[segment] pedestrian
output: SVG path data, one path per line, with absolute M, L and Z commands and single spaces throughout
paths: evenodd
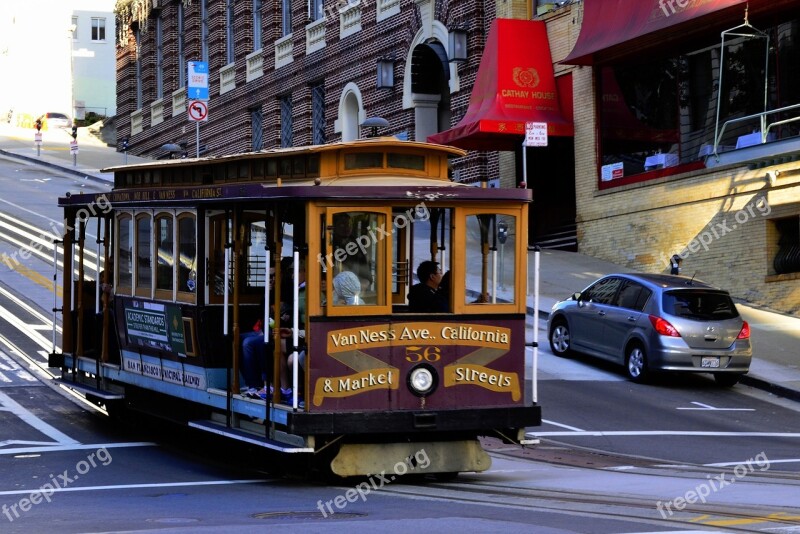
M 670 264 L 671 269 L 670 274 L 675 275 L 679 275 L 681 271 L 681 267 L 682 259 L 678 254 L 675 254 L 671 257 Z

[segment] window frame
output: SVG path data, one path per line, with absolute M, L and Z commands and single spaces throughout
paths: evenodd
M 383 304 L 343 305 L 333 305 L 333 286 L 332 282 L 335 275 L 335 269 L 325 263 L 322 275 L 325 292 L 325 303 L 321 308 L 328 317 L 383 315 L 392 313 L 391 275 L 392 255 L 392 240 L 384 238 L 376 240 L 375 245 L 379 247 L 376 256 L 377 265 L 375 271 L 376 296 L 382 295 Z M 336 215 L 342 214 L 349 215 L 355 213 L 375 214 L 383 218 L 382 222 L 385 228 L 392 223 L 392 206 L 381 207 L 375 206 L 337 206 L 324 209 L 324 249 L 327 254 L 333 254 L 332 245 L 333 220 Z
M 106 42 L 106 21 L 105 17 L 91 17 L 91 30 L 90 34 L 92 42 Z
M 514 277 L 512 282 L 506 281 L 513 288 L 514 302 L 482 303 L 473 302 L 467 304 L 462 298 L 458 298 L 457 291 L 452 291 L 452 313 L 470 314 L 497 313 L 524 313 L 526 304 L 525 299 L 527 281 L 525 277 L 527 272 L 527 253 L 522 253 L 523 244 L 515 239 L 514 258 L 513 262 L 514 270 Z M 514 219 L 515 228 L 526 228 L 528 223 L 524 206 L 488 206 L 456 207 L 453 216 L 455 227 L 452 233 L 454 243 L 467 243 L 467 220 L 469 216 L 486 215 L 500 215 Z M 455 248 L 451 246 L 451 278 L 452 288 L 466 288 L 466 267 L 470 260 L 467 256 L 469 251 L 465 245 Z
M 133 280 L 134 288 L 133 295 L 153 299 L 153 256 L 153 221 L 152 212 L 143 212 L 135 213 L 134 218 L 134 246 L 136 262 L 134 264 L 134 278 Z M 139 265 L 140 251 L 142 244 L 139 234 L 139 227 L 140 221 L 147 221 L 149 234 L 147 238 L 147 256 L 150 262 L 150 276 L 149 285 L 140 284 L 139 273 Z
M 135 219 L 133 214 L 129 212 L 120 212 L 115 218 L 115 245 L 114 243 L 115 255 L 114 290 L 116 294 L 129 296 L 133 294 L 136 261 L 134 259 L 136 250 L 135 245 Z M 120 270 L 122 255 L 121 247 L 123 244 L 120 239 L 122 224 L 127 220 L 129 236 L 128 246 L 130 244 L 129 255 L 130 259 L 129 284 L 125 286 L 121 284 Z

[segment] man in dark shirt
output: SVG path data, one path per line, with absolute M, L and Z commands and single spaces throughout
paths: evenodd
M 409 306 L 409 310 L 413 312 L 426 313 L 444 313 L 449 312 L 449 304 L 443 297 L 439 290 L 439 286 L 443 275 L 438 263 L 434 261 L 424 261 L 417 267 L 417 276 L 420 282 L 412 287 L 408 295 Z

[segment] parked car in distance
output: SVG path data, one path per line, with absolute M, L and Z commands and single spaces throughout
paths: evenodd
M 711 372 L 719 385 L 732 387 L 749 371 L 752 353 L 749 324 L 743 320 L 727 292 L 689 277 L 657 274 L 610 274 L 599 279 L 569 299 L 554 304 L 548 320 L 548 335 L 552 352 L 558 356 L 567 356 L 574 351 L 606 359 L 623 365 L 629 379 L 644 383 L 653 372 Z
M 58 128 L 71 128 L 72 122 L 68 115 L 56 112 L 47 112 L 39 117 L 42 121 L 43 126 L 49 129 Z

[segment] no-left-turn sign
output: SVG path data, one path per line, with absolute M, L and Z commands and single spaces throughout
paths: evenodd
M 200 122 L 204 122 L 208 120 L 208 106 L 207 102 L 198 100 L 189 101 L 188 108 L 188 117 L 190 121 Z

